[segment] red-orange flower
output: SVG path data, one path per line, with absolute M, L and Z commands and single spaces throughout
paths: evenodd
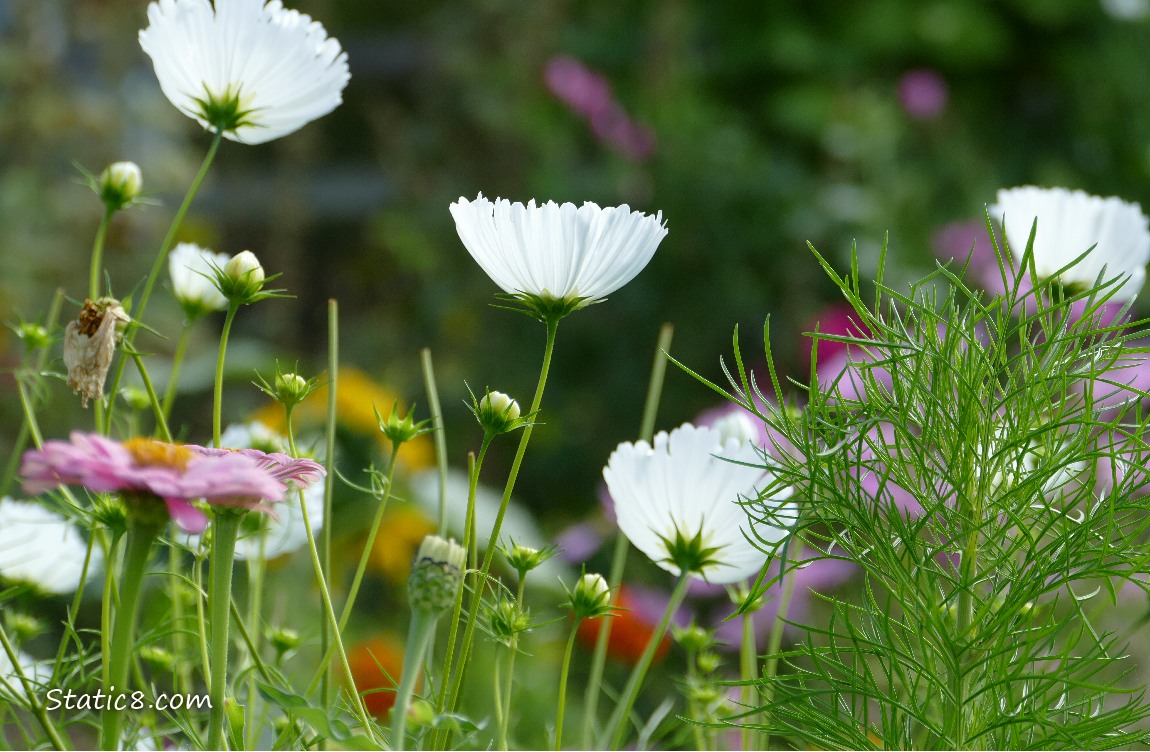
M 616 605 L 621 609 L 611 617 L 612 621 L 607 650 L 608 655 L 611 659 L 632 665 L 637 663 L 653 634 L 658 619 L 648 619 L 635 595 L 625 586 L 620 585 Z M 584 619 L 578 626 L 577 637 L 587 649 L 593 650 L 597 640 L 602 620 L 606 617 Z M 670 650 L 670 638 L 664 634 L 654 655 L 652 666 L 662 661 Z
M 366 709 L 377 718 L 385 721 L 395 701 L 395 689 L 401 677 L 404 660 L 404 645 L 392 635 L 380 635 L 359 643 L 348 651 L 348 660 L 357 690 L 363 697 Z

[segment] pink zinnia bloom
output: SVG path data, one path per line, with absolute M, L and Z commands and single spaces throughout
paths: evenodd
M 297 459 L 289 455 L 277 452 L 268 453 L 254 448 L 230 449 L 219 449 L 187 444 L 187 448 L 205 457 L 243 456 L 254 460 L 260 468 L 270 473 L 274 478 L 282 483 L 291 483 L 301 489 L 308 487 L 311 483 L 326 475 L 324 468 L 318 463 L 310 459 L 302 458 Z
M 31 494 L 43 493 L 61 484 L 80 485 L 94 492 L 146 494 L 163 499 L 171 516 L 182 529 L 194 533 L 202 532 L 207 524 L 207 516 L 191 502 L 200 499 L 215 504 L 261 508 L 261 502 L 280 502 L 286 490 L 285 480 L 296 480 L 292 477 L 281 478 L 251 457 L 232 452 L 216 455 L 203 454 L 192 447 L 146 439 L 135 439 L 122 443 L 98 435 L 73 432 L 69 441 L 55 440 L 46 442 L 41 449 L 27 451 L 22 458 L 21 475 L 25 478 L 24 489 Z

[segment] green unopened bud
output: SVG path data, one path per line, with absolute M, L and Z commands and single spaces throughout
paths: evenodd
M 120 393 L 125 402 L 131 409 L 140 411 L 149 409 L 151 405 L 151 400 L 146 390 L 141 387 L 130 386 L 122 389 Z
M 245 250 L 231 258 L 215 278 L 216 285 L 222 295 L 230 301 L 246 304 L 261 299 L 260 293 L 267 278 L 265 271 L 258 259 L 252 252 Z
M 293 629 L 281 627 L 268 629 L 267 636 L 268 640 L 273 647 L 279 657 L 283 657 L 286 653 L 299 647 L 301 640 L 299 633 Z
M 693 701 L 707 707 L 721 698 L 718 690 L 713 685 L 707 684 L 699 684 L 689 688 L 689 693 L 690 697 Z
M 423 540 L 412 563 L 412 568 L 408 583 L 409 600 L 413 609 L 437 614 L 449 608 L 454 602 L 456 591 L 462 579 L 466 550 L 452 540 L 447 540 L 435 535 L 428 535 Z
M 496 639 L 506 643 L 513 637 L 530 628 L 530 618 L 528 613 L 517 604 L 510 600 L 502 599 L 491 608 L 490 619 L 491 632 Z
M 102 172 L 98 180 L 99 194 L 101 199 L 111 211 L 118 211 L 134 203 L 141 193 L 142 185 L 142 174 L 140 168 L 133 162 L 125 161 L 111 164 Z
M 498 435 L 515 430 L 527 424 L 527 420 L 521 417 L 521 411 L 518 402 L 502 392 L 496 391 L 489 391 L 477 402 L 473 402 L 472 410 L 484 432 L 490 435 Z
M 119 495 L 100 494 L 96 497 L 91 506 L 91 514 L 93 519 L 97 524 L 105 527 L 115 535 L 127 531 L 127 509 Z
M 697 658 L 697 664 L 699 671 L 704 674 L 708 674 L 712 673 L 718 669 L 722 662 L 718 653 L 709 650 L 700 653 Z
M 409 726 L 415 728 L 424 728 L 429 727 L 435 722 L 435 709 L 431 704 L 422 699 L 415 699 L 408 708 L 407 715 L 407 721 Z
M 172 653 L 156 645 L 146 645 L 138 649 L 137 653 L 141 660 L 145 662 L 155 670 L 161 672 L 173 672 L 175 665 L 175 658 Z
M 430 419 L 416 423 L 413 419 L 414 408 L 408 411 L 407 416 L 401 419 L 398 413 L 398 402 L 394 402 L 390 416 L 385 420 L 374 405 L 373 405 L 379 429 L 396 447 L 432 430 L 426 427 L 430 424 Z
M 286 374 L 278 374 L 275 379 L 274 387 L 276 391 L 278 401 L 285 404 L 297 404 L 305 398 L 310 391 L 308 381 L 298 374 L 290 373 Z
M 610 593 L 608 583 L 600 574 L 585 574 L 581 576 L 574 589 L 569 593 L 570 605 L 575 619 L 594 618 L 610 614 L 612 610 Z
M 44 629 L 42 622 L 32 615 L 18 611 L 10 611 L 4 615 L 4 622 L 7 629 L 12 635 L 15 643 L 23 643 L 31 640 L 43 633 Z
M 526 573 L 532 571 L 557 554 L 559 550 L 553 546 L 547 546 L 542 549 L 538 549 L 516 544 L 512 540 L 510 545 L 500 549 L 510 566 L 518 572 L 521 578 L 525 577 Z
M 50 332 L 43 326 L 38 324 L 26 322 L 22 322 L 18 325 L 11 326 L 17 337 L 24 343 L 26 350 L 31 351 L 49 346 L 53 340 Z
M 710 632 L 704 628 L 692 623 L 688 626 L 681 628 L 672 625 L 672 635 L 674 640 L 682 646 L 685 650 L 696 653 L 705 650 L 711 646 L 713 642 Z

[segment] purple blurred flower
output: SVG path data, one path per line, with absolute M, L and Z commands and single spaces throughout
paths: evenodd
M 284 482 L 255 459 L 240 453 L 205 454 L 192 447 L 144 439 L 135 439 L 120 443 L 95 434 L 72 432 L 69 441 L 56 440 L 45 442 L 43 449 L 25 451 L 21 467 L 25 491 L 34 494 L 45 492 L 61 484 L 80 485 L 92 491 L 146 494 L 163 500 L 171 517 L 187 532 L 201 533 L 207 524 L 206 515 L 191 503 L 201 498 L 211 504 L 262 508 L 261 502 L 280 502 L 286 489 Z
M 945 110 L 949 95 L 947 83 L 938 72 L 930 69 L 914 69 L 904 74 L 898 84 L 898 94 L 901 105 L 911 118 L 922 121 L 935 119 Z
M 643 161 L 654 153 L 656 146 L 655 134 L 646 126 L 632 120 L 621 105 L 615 100 L 610 84 L 607 79 L 572 57 L 559 55 L 550 59 L 544 71 L 544 79 L 552 94 L 586 121 L 597 138 L 632 160 Z
M 827 305 L 806 325 L 801 342 L 802 353 L 804 365 L 809 369 L 816 339 L 814 333 L 817 328 L 819 335 L 827 335 L 857 338 L 868 338 L 871 332 L 866 325 L 857 321 L 858 315 L 852 306 L 844 302 Z M 826 361 L 835 359 L 853 347 L 854 352 L 859 352 L 859 347 L 844 342 L 824 339 L 820 337 L 816 341 L 818 345 L 817 356 L 820 365 Z

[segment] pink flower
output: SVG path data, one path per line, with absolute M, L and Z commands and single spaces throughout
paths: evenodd
M 253 448 L 231 449 L 221 449 L 205 447 L 197 445 L 187 445 L 187 448 L 205 457 L 242 456 L 252 459 L 262 469 L 270 473 L 274 478 L 282 483 L 291 483 L 301 489 L 308 487 L 311 483 L 325 476 L 326 472 L 320 464 L 310 459 L 302 458 L 298 459 L 286 454 L 276 452 L 268 453 Z
M 914 119 L 922 121 L 934 119 L 941 115 L 947 105 L 949 94 L 946 82 L 938 72 L 928 69 L 916 69 L 905 73 L 898 83 L 899 100 L 907 114 Z
M 42 493 L 62 484 L 80 485 L 94 492 L 148 494 L 163 500 L 171 517 L 187 532 L 201 533 L 207 524 L 207 516 L 191 503 L 199 498 L 214 504 L 262 509 L 261 502 L 280 502 L 287 488 L 285 481 L 295 481 L 303 471 L 295 468 L 281 477 L 258 460 L 240 453 L 205 454 L 193 447 L 144 439 L 134 439 L 120 443 L 95 434 L 72 432 L 69 441 L 55 440 L 46 442 L 42 449 L 25 451 L 21 467 L 25 490 L 32 494 Z
M 597 138 L 631 160 L 642 161 L 653 155 L 657 146 L 655 135 L 648 127 L 633 120 L 615 98 L 610 84 L 606 78 L 574 58 L 560 55 L 550 59 L 544 72 L 544 79 L 553 95 L 586 121 Z

